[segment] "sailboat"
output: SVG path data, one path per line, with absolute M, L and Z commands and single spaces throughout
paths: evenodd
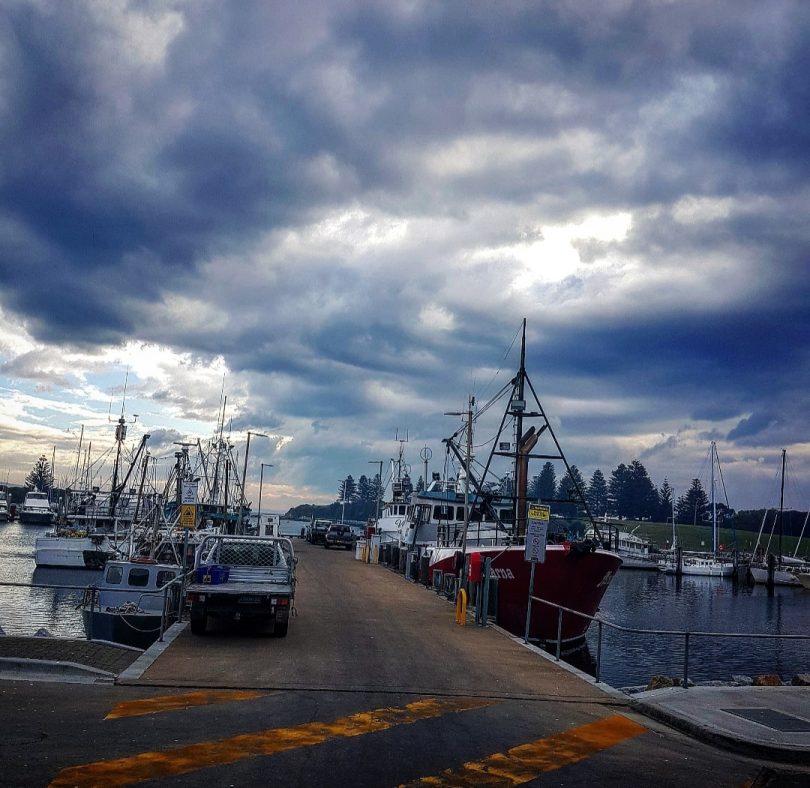
M 674 549 L 672 553 L 659 568 L 666 574 L 707 576 L 712 577 L 731 577 L 735 571 L 733 562 L 721 556 L 719 549 L 717 510 L 717 506 L 715 493 L 718 476 L 722 481 L 722 475 L 715 441 L 712 441 L 710 446 L 712 533 L 713 545 L 711 553 L 691 552 L 680 552 Z M 675 518 L 673 513 L 673 547 L 675 543 L 674 538 Z
M 778 521 L 778 552 L 774 554 L 769 554 L 758 561 L 752 562 L 749 571 L 754 583 L 767 585 L 771 582 L 775 585 L 796 586 L 805 585 L 800 575 L 810 574 L 810 565 L 796 556 L 798 552 L 807 522 L 807 517 L 792 557 L 783 555 L 782 545 L 784 504 L 784 494 L 786 463 L 786 450 L 782 448 L 781 463 L 780 503 L 771 531 L 771 539 Z M 760 540 L 767 515 L 766 511 L 755 549 L 755 555 L 760 554 Z
M 491 560 L 491 576 L 497 579 L 497 616 L 498 624 L 512 633 L 543 642 L 557 641 L 558 634 L 558 609 L 542 603 L 533 603 L 528 628 L 526 624 L 529 590 L 532 595 L 590 616 L 594 615 L 606 590 L 621 565 L 621 558 L 611 547 L 613 542 L 593 519 L 575 479 L 577 501 L 586 513 L 594 538 L 568 538 L 560 533 L 549 536 L 542 564 L 526 559 L 528 466 L 530 459 L 561 460 L 573 481 L 571 469 L 526 371 L 526 320 L 523 324 L 518 373 L 487 403 L 476 412 L 475 398 L 470 397 L 466 413 L 451 414 L 466 417 L 464 425 L 445 441 L 448 451 L 462 466 L 455 480 L 435 479 L 428 489 L 411 495 L 409 517 L 403 525 L 400 544 L 410 550 L 420 549 L 429 556 L 428 582 L 435 583 L 437 577 L 457 576 L 469 566 L 471 575 L 477 572 L 487 558 Z M 501 398 L 507 401 L 499 427 L 491 442 L 492 450 L 480 474 L 473 470 L 472 433 L 475 420 Z M 559 635 L 563 643 L 581 642 L 590 623 L 588 618 L 567 614 L 562 619 Z M 512 475 L 498 477 L 493 471 L 493 461 L 512 461 Z M 541 436 L 551 441 L 542 453 L 532 453 Z M 537 423 L 523 429 L 529 419 Z

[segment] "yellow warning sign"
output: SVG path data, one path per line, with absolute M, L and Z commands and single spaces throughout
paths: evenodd
M 528 518 L 538 520 L 549 522 L 550 518 L 550 508 L 548 505 L 534 504 L 529 504 Z
M 192 504 L 181 504 L 180 513 L 179 527 L 183 528 L 192 529 L 196 528 L 196 505 Z

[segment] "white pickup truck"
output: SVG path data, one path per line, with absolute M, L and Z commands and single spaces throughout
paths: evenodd
M 283 537 L 238 536 L 234 535 L 211 535 L 204 538 L 195 553 L 194 576 L 187 588 L 187 600 L 189 604 L 191 629 L 194 634 L 202 635 L 206 632 L 209 618 L 227 618 L 233 620 L 257 620 L 271 625 L 273 634 L 283 637 L 287 634 L 295 590 L 295 569 L 297 561 L 291 540 Z

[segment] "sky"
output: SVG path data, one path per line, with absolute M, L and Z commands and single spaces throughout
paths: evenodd
M 0 14 L 0 476 L 19 483 L 41 453 L 54 458 L 58 480 L 73 467 L 80 434 L 95 456 L 109 450 L 123 401 L 130 449 L 148 431 L 150 453 L 169 462 L 176 442 L 211 437 L 226 395 L 226 431 L 242 457 L 248 431 L 264 434 L 251 442 L 247 490 L 255 505 L 261 476 L 264 510 L 336 500 L 340 479 L 375 473 L 376 461 L 395 457 L 402 437 L 414 478 L 422 474 L 420 449 L 432 448 L 431 472 L 445 470 L 442 439 L 455 430 L 470 394 L 481 404 L 514 373 L 519 325 L 527 318 L 527 368 L 567 456 L 586 476 L 640 458 L 657 486 L 666 478 L 678 493 L 704 474 L 710 441 L 716 441 L 730 505 L 739 509 L 778 505 L 780 453 L 788 450 L 788 506 L 810 506 L 809 366 L 810 224 L 810 5 L 800 1 L 423 2 L 90 1 L 3 0 Z

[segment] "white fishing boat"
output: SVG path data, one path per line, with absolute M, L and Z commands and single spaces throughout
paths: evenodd
M 114 560 L 107 563 L 100 586 L 89 586 L 80 607 L 88 639 L 110 641 L 145 649 L 158 639 L 162 627 L 174 622 L 178 605 L 179 583 L 171 584 L 182 570 L 178 565 L 158 563 L 155 559 L 135 558 L 131 560 Z
M 53 515 L 47 493 L 41 492 L 35 489 L 27 493 L 23 503 L 19 510 L 19 520 L 21 524 L 40 525 L 50 525 L 53 521 Z
M 107 534 L 89 534 L 85 532 L 64 530 L 59 533 L 53 532 L 35 539 L 35 562 L 37 567 L 50 567 L 92 569 L 101 569 L 109 559 L 116 555 L 114 547 Z
M 797 572 L 796 576 L 800 584 L 806 589 L 810 590 L 810 570 L 806 570 L 808 571 Z

